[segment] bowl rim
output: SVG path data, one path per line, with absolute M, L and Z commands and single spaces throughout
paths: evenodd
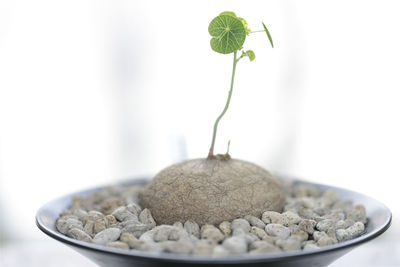
M 36 224 L 39 229 L 47 235 L 61 242 L 74 247 L 95 252 L 99 252 L 116 256 L 134 258 L 138 260 L 147 260 L 180 263 L 217 264 L 248 263 L 272 262 L 291 259 L 294 260 L 307 256 L 319 255 L 347 249 L 351 247 L 356 247 L 377 237 L 383 233 L 390 227 L 392 219 L 391 211 L 382 203 L 373 198 L 357 192 L 339 187 L 310 182 L 291 178 L 284 177 L 283 179 L 300 184 L 312 185 L 326 190 L 329 189 L 345 192 L 349 194 L 356 195 L 369 199 L 373 201 L 384 209 L 384 213 L 387 215 L 383 224 L 378 226 L 372 231 L 364 234 L 356 238 L 317 249 L 304 251 L 304 250 L 271 254 L 243 255 L 230 255 L 226 257 L 214 257 L 195 255 L 184 255 L 161 252 L 154 252 L 135 250 L 124 250 L 116 248 L 112 248 L 92 243 L 76 240 L 48 227 L 41 217 L 45 210 L 51 209 L 52 204 L 67 198 L 71 199 L 76 196 L 89 194 L 109 185 L 94 187 L 64 195 L 48 202 L 39 209 L 36 215 Z M 113 184 L 118 186 L 123 185 L 130 185 L 143 183 L 150 180 L 143 177 L 139 179 L 133 179 Z

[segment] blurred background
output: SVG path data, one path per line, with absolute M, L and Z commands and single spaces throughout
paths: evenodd
M 254 34 L 247 39 L 245 48 L 255 50 L 255 62 L 241 61 L 238 66 L 231 106 L 219 126 L 216 153 L 224 153 L 229 139 L 231 156 L 255 162 L 274 172 L 355 190 L 371 196 L 385 203 L 392 210 L 394 218 L 392 226 L 383 236 L 353 251 L 337 261 L 332 266 L 400 266 L 399 222 L 400 98 L 400 2 L 383 0 L 365 1 L 346 0 L 324 1 L 316 0 L 286 1 L 198 1 L 157 0 L 136 1 L 86 0 L 54 1 L 1 0 L 0 5 L 0 266 L 95 266 L 79 254 L 47 237 L 36 228 L 34 219 L 37 209 L 46 202 L 61 195 L 96 185 L 112 183 L 124 178 L 150 176 L 170 164 L 188 158 L 205 157 L 208 153 L 214 121 L 224 106 L 229 87 L 232 58 L 212 52 L 209 44 L 208 23 L 222 11 L 230 10 L 245 18 L 253 31 L 262 29 L 261 21 L 266 22 L 276 46 L 272 50 L 264 33 Z

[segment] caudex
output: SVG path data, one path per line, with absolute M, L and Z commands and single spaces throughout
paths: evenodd
M 274 46 L 272 38 L 265 24 L 262 21 L 263 30 L 255 31 L 250 30 L 247 23 L 243 18 L 237 17 L 234 12 L 226 11 L 213 19 L 209 25 L 208 31 L 212 38 L 210 42 L 211 47 L 215 52 L 223 54 L 229 54 L 233 53 L 233 64 L 230 87 L 227 100 L 224 108 L 221 114 L 217 118 L 214 124 L 211 146 L 207 158 L 210 159 L 215 157 L 214 150 L 218 126 L 221 119 L 225 114 L 229 107 L 233 89 L 237 63 L 244 57 L 248 57 L 251 62 L 255 59 L 255 53 L 251 50 L 244 50 L 243 45 L 247 37 L 254 33 L 262 32 L 266 33 L 273 49 Z M 229 140 L 227 153 L 221 156 L 229 159 L 229 148 L 230 142 Z M 238 56 L 239 51 L 242 53 Z

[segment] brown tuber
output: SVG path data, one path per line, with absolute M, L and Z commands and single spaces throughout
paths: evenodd
M 192 220 L 201 225 L 206 224 L 212 224 L 216 225 L 222 222 L 249 215 L 260 217 L 263 212 L 267 210 L 281 212 L 284 204 L 285 194 L 282 184 L 266 170 L 250 162 L 218 156 L 213 158 L 188 160 L 168 167 L 157 174 L 147 186 L 142 195 L 142 206 L 151 210 L 153 216 L 158 224 L 173 224 L 174 222 Z

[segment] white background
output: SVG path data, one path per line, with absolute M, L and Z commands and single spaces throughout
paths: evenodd
M 34 222 L 35 211 L 44 203 L 63 194 L 95 185 L 114 182 L 122 178 L 152 175 L 162 168 L 181 159 L 207 156 L 213 123 L 225 103 L 229 85 L 232 55 L 219 55 L 209 48 L 208 24 L 220 11 L 231 10 L 245 18 L 253 30 L 262 29 L 261 20 L 266 23 L 276 44 L 272 50 L 264 33 L 254 34 L 245 42 L 245 48 L 255 50 L 255 62 L 241 61 L 238 66 L 231 106 L 219 127 L 216 150 L 224 154 L 227 141 L 231 139 L 231 156 L 258 163 L 274 172 L 292 175 L 312 181 L 344 187 L 364 193 L 382 201 L 393 211 L 394 219 L 391 229 L 381 238 L 349 254 L 333 266 L 400 266 L 398 237 L 400 233 L 399 217 L 400 101 L 400 1 L 319 1 L 150 1 L 73 0 L 67 1 L 4 1 L 0 3 L 0 211 L 1 257 L 8 265 L 16 259 L 14 247 L 23 244 L 29 252 L 36 242 L 55 244 L 36 229 Z M 31 265 L 43 265 L 44 250 L 37 246 Z M 61 245 L 58 251 L 61 257 L 72 254 L 77 262 L 86 260 Z

